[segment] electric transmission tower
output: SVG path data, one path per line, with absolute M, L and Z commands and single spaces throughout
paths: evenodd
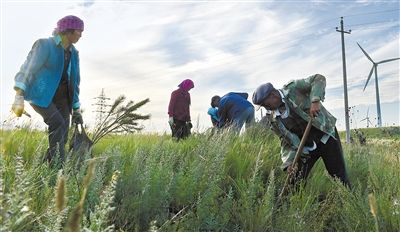
M 99 96 L 94 98 L 95 99 L 97 99 L 97 101 L 95 104 L 91 104 L 98 107 L 97 108 L 95 111 L 92 112 L 96 113 L 96 125 L 101 122 L 104 118 L 106 113 L 108 112 L 107 109 L 110 105 L 106 102 L 111 99 L 109 98 L 107 98 L 104 91 L 104 89 L 103 87 Z

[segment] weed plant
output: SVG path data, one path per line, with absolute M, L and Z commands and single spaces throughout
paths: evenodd
M 47 137 L 45 133 L 26 129 L 1 132 L 0 180 L 0 221 L 3 231 L 147 231 L 382 231 L 400 231 L 400 139 L 378 129 L 368 129 L 365 133 L 367 137 L 367 145 L 343 144 L 347 168 L 352 186 L 349 190 L 327 174 L 321 160 L 317 162 L 306 183 L 302 183 L 298 191 L 291 191 L 282 201 L 278 201 L 277 196 L 282 188 L 286 175 L 280 168 L 279 141 L 268 128 L 254 127 L 239 135 L 226 131 L 195 134 L 185 140 L 176 142 L 167 135 L 144 134 L 116 135 L 106 137 L 93 147 L 92 156 L 88 154 L 79 168 L 69 157 L 61 173 L 57 166 L 42 164 L 41 159 L 46 150 Z

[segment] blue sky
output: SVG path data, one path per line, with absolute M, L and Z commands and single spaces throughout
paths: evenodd
M 192 120 L 202 130 L 212 125 L 207 112 L 211 96 L 216 94 L 223 95 L 230 91 L 248 92 L 250 96 L 259 84 L 270 82 L 279 88 L 292 79 L 303 78 L 316 73 L 323 74 L 327 79 L 326 98 L 324 104 L 338 119 L 337 128 L 344 129 L 344 108 L 340 33 L 334 29 L 339 26 L 340 17 L 344 16 L 345 30 L 352 30 L 351 35 L 345 34 L 349 101 L 349 106 L 353 106 L 351 127 L 365 127 L 367 123 L 359 121 L 365 117 L 368 107 L 370 120 L 376 124 L 375 86 L 372 79 L 363 93 L 362 89 L 372 65 L 357 46 L 358 41 L 375 61 L 399 56 L 399 1 L 218 1 L 185 2 L 171 1 L 11 1 L 3 0 L 1 5 L 1 120 L 19 124 L 28 120 L 11 118 L 10 109 L 14 96 L 13 79 L 36 39 L 49 37 L 59 18 L 71 14 L 81 17 L 85 22 L 85 30 L 81 39 L 75 46 L 80 51 L 81 73 L 81 98 L 84 120 L 91 125 L 94 121 L 95 99 L 104 87 L 107 96 L 113 99 L 122 94 L 133 100 L 138 101 L 149 97 L 151 102 L 139 111 L 152 114 L 151 120 L 145 123 L 146 131 L 168 132 L 167 111 L 170 94 L 183 79 L 190 78 L 195 82 L 195 88 L 191 90 L 192 102 L 191 110 Z M 383 125 L 399 124 L 400 86 L 399 61 L 381 64 L 378 68 Z M 31 123 L 40 127 L 44 125 L 40 118 L 30 107 L 26 108 L 33 116 Z M 255 112 L 258 118 L 261 112 Z

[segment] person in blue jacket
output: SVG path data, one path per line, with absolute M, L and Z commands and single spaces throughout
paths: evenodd
M 64 162 L 65 149 L 65 145 L 67 141 L 70 116 L 72 112 L 72 123 L 82 124 L 83 122 L 80 110 L 79 93 L 80 75 L 78 51 L 75 49 L 74 45 L 80 38 L 84 29 L 84 24 L 81 19 L 73 15 L 69 15 L 59 20 L 53 33 L 53 37 L 37 40 L 28 55 L 26 60 L 15 77 L 15 83 L 14 87 L 16 94 L 12 109 L 19 118 L 24 111 L 24 100 L 28 101 L 34 110 L 41 115 L 48 128 L 49 147 L 46 154 L 45 159 L 50 163 L 58 150 L 61 162 Z
M 253 123 L 255 119 L 254 112 L 254 107 L 247 99 L 249 94 L 245 93 L 241 93 L 231 92 L 221 97 L 217 95 L 211 98 L 211 107 L 218 107 L 218 113 L 219 119 L 218 126 L 219 128 L 231 126 L 235 130 L 239 132 L 245 123 L 247 128 Z

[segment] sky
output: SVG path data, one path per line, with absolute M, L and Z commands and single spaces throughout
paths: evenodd
M 80 96 L 84 121 L 91 127 L 95 121 L 96 100 L 103 88 L 107 97 L 114 99 L 123 94 L 130 100 L 137 102 L 150 97 L 150 102 L 137 111 L 142 114 L 151 114 L 151 119 L 143 123 L 146 132 L 169 133 L 167 109 L 171 93 L 183 79 L 191 78 L 196 86 L 190 91 L 192 102 L 190 110 L 195 130 L 202 131 L 212 126 L 207 111 L 212 96 L 225 94 L 229 92 L 248 92 L 250 101 L 254 90 L 261 84 L 270 82 L 277 88 L 294 79 L 305 78 L 317 73 L 324 75 L 327 80 L 325 100 L 322 104 L 338 119 L 337 126 L 341 131 L 345 128 L 341 34 L 335 30 L 340 26 L 340 17 L 344 17 L 344 29 L 352 34 L 345 34 L 347 77 L 351 128 L 367 127 L 367 122 L 361 120 L 368 116 L 372 124 L 376 126 L 376 104 L 374 75 L 363 92 L 372 65 L 357 45 L 357 41 L 375 61 L 399 57 L 399 20 L 400 8 L 399 1 L 193 1 L 37 1 L 1 0 L 0 60 L 1 116 L 2 127 L 6 128 L 25 123 L 43 129 L 45 125 L 40 116 L 25 102 L 26 108 L 33 118 L 15 118 L 10 111 L 15 93 L 13 89 L 15 75 L 24 61 L 33 44 L 37 39 L 50 37 L 59 19 L 67 15 L 75 15 L 84 20 L 85 28 L 82 37 L 74 46 L 79 50 L 81 74 Z M 399 60 L 378 65 L 378 76 L 383 125 L 400 125 L 400 85 Z M 256 118 L 260 118 L 262 112 L 256 110 Z

